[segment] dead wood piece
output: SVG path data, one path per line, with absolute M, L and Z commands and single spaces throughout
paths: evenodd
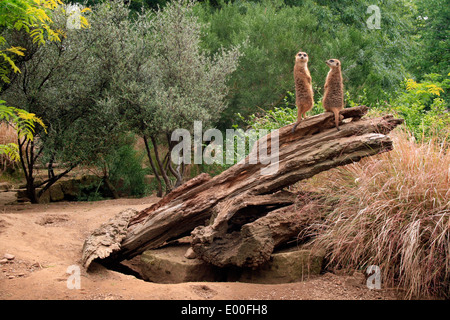
M 193 238 L 192 247 L 197 255 L 205 261 L 220 267 L 232 265 L 240 267 L 257 267 L 269 260 L 274 249 L 282 245 L 291 240 L 295 241 L 299 240 L 300 233 L 312 224 L 319 222 L 325 217 L 326 210 L 324 208 L 323 201 L 315 201 L 302 199 L 294 204 L 269 212 L 268 214 L 252 222 L 242 225 L 240 231 L 227 232 L 220 238 L 213 239 L 217 234 L 213 228 L 203 227 L 196 228 L 192 233 Z M 213 241 L 207 242 L 212 239 Z
M 138 212 L 133 209 L 126 209 L 118 214 L 107 222 L 108 223 L 103 224 L 97 229 L 85 240 L 82 251 L 82 264 L 87 270 L 94 259 L 103 259 L 109 256 L 114 252 L 119 250 L 121 242 L 126 236 L 129 222 Z
M 302 211 L 296 212 L 292 206 L 272 211 L 253 222 L 247 224 L 243 224 L 239 232 L 234 231 L 230 232 L 228 227 L 231 223 L 233 210 L 229 207 L 216 206 L 220 211 L 211 225 L 197 227 L 192 233 L 192 244 L 194 252 L 202 259 L 215 265 L 222 267 L 230 265 L 255 267 L 268 260 L 275 246 L 285 241 L 294 234 L 299 233 L 304 226 L 302 222 L 305 218 L 301 216 Z M 279 180 L 282 186 L 288 181 L 295 182 L 312 176 L 333 167 L 358 161 L 364 157 L 389 150 L 392 146 L 390 139 L 386 136 L 379 134 L 366 134 L 356 139 L 352 137 L 340 139 L 338 143 L 324 144 L 314 150 L 306 150 L 305 156 L 292 158 L 291 163 L 285 162 L 289 166 L 289 170 L 280 169 L 284 174 L 271 180 L 271 187 L 276 186 Z M 260 184 L 254 191 L 266 190 L 264 184 Z
M 231 265 L 248 266 L 255 266 L 268 259 L 273 249 L 281 241 L 285 241 L 284 233 L 291 234 L 298 229 L 295 221 L 302 221 L 301 213 L 290 214 L 289 207 L 294 201 L 294 197 L 283 189 L 301 180 L 309 178 L 325 170 L 355 162 L 365 157 L 392 150 L 392 141 L 385 135 L 403 121 L 392 116 L 387 116 L 374 119 L 362 119 L 368 108 L 364 106 L 343 109 L 340 113 L 343 119 L 338 132 L 335 128 L 333 113 L 325 113 L 307 118 L 301 122 L 294 134 L 291 133 L 292 124 L 278 130 L 279 153 L 272 153 L 273 141 L 264 137 L 258 141 L 249 156 L 227 170 L 212 178 L 205 174 L 201 175 L 178 188 L 154 205 L 138 213 L 130 222 L 119 250 L 115 251 L 114 259 L 120 260 L 132 258 L 146 250 L 160 247 L 169 241 L 192 233 L 194 251 L 204 260 L 219 266 Z M 260 146 L 259 152 L 265 151 L 276 160 L 270 162 L 250 164 L 249 158 L 254 156 Z M 260 173 L 267 168 L 277 168 L 269 175 Z

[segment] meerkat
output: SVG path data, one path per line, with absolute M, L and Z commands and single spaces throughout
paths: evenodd
M 293 127 L 291 132 L 294 132 L 297 126 L 298 126 L 306 112 L 313 108 L 314 101 L 313 96 L 313 92 L 310 73 L 308 67 L 308 55 L 304 52 L 298 52 L 295 57 L 294 76 L 295 84 L 296 100 L 296 104 L 298 111 L 297 121 Z
M 335 59 L 330 59 L 325 62 L 331 68 L 326 78 L 324 87 L 323 106 L 326 111 L 334 113 L 335 119 L 335 124 L 338 131 L 339 129 L 339 124 L 340 116 L 339 111 L 344 108 L 343 82 L 341 71 L 341 64 L 339 60 Z

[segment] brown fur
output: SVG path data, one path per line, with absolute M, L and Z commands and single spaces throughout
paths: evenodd
M 340 118 L 339 111 L 344 108 L 343 82 L 341 71 L 341 64 L 339 60 L 335 59 L 331 59 L 326 62 L 330 69 L 325 82 L 324 91 L 323 102 L 323 106 L 326 111 L 334 113 L 335 119 L 335 124 L 338 131 Z
M 297 126 L 298 126 L 306 112 L 312 109 L 314 102 L 313 95 L 313 91 L 311 83 L 311 78 L 309 70 L 307 65 L 308 61 L 308 57 L 306 53 L 302 52 L 298 52 L 296 56 L 295 64 L 294 69 L 294 74 L 296 97 L 296 104 L 298 111 L 297 121 L 293 127 L 291 132 L 294 132 Z

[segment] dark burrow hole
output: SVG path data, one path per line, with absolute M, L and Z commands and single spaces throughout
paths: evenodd
M 126 275 L 130 275 L 136 277 L 137 279 L 144 280 L 144 279 L 138 270 L 139 270 L 139 268 L 137 264 L 139 260 L 139 256 L 131 260 L 126 260 L 118 262 L 119 261 L 114 261 L 111 259 L 105 258 L 107 259 L 95 259 L 94 261 L 109 270 L 115 271 Z

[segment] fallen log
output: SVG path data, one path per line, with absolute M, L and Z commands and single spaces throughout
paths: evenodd
M 240 218 L 235 216 L 228 221 L 229 226 L 227 232 L 212 241 L 206 241 L 215 232 L 213 228 L 197 227 L 192 233 L 192 247 L 198 257 L 209 263 L 222 267 L 232 265 L 240 267 L 257 267 L 270 259 L 271 255 L 275 248 L 285 245 L 290 241 L 296 244 L 304 242 L 308 237 L 308 233 L 301 236 L 300 232 L 309 228 L 313 225 L 321 222 L 330 210 L 330 205 L 325 204 L 325 200 L 306 194 L 300 194 L 294 204 L 274 210 L 252 222 L 246 223 L 235 223 Z
M 309 178 L 325 170 L 358 161 L 362 158 L 384 152 L 392 149 L 392 141 L 385 135 L 403 121 L 390 115 L 373 119 L 361 119 L 369 108 L 364 106 L 342 109 L 340 132 L 335 129 L 332 113 L 325 113 L 310 117 L 302 121 L 295 132 L 291 132 L 292 124 L 278 130 L 278 141 L 279 151 L 276 155 L 278 161 L 252 164 L 248 160 L 260 154 L 269 154 L 273 156 L 271 139 L 264 137 L 258 140 L 249 156 L 219 175 L 212 178 L 206 174 L 202 174 L 176 189 L 151 207 L 143 210 L 130 219 L 127 228 L 127 234 L 120 244 L 120 249 L 113 251 L 110 258 L 118 261 L 134 257 L 146 250 L 159 247 L 170 241 L 192 233 L 193 241 L 192 246 L 194 251 L 204 260 L 219 266 L 233 265 L 244 266 L 255 266 L 267 260 L 281 235 L 290 219 L 294 222 L 299 216 L 283 216 L 289 209 L 281 209 L 294 203 L 296 197 L 283 189 L 301 180 Z M 284 223 L 279 223 L 279 229 L 275 228 L 276 223 L 270 219 L 288 218 Z M 251 254 L 250 242 L 254 243 L 253 250 L 261 254 Z M 273 169 L 271 174 L 261 174 L 262 170 Z M 84 255 L 83 261 L 92 261 L 88 255 Z M 246 232 L 253 232 L 253 236 L 246 236 Z M 237 245 L 240 240 L 248 243 Z M 265 233 L 268 235 L 261 237 L 256 237 Z M 89 250 L 93 255 L 96 250 Z M 85 252 L 89 248 L 85 244 Z M 232 258 L 238 254 L 240 258 Z

